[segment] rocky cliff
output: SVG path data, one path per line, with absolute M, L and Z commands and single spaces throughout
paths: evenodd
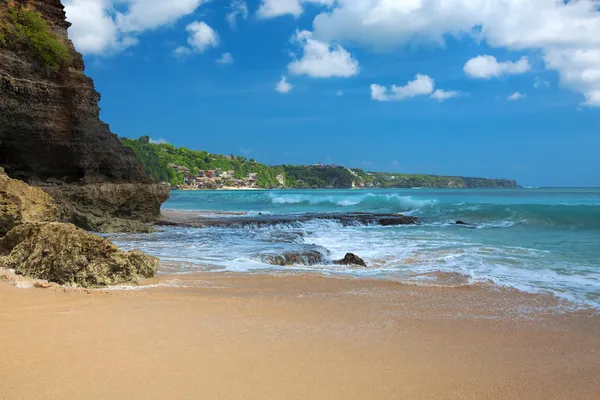
M 84 202 L 87 210 L 93 208 L 95 189 L 84 186 L 100 184 L 125 185 L 111 192 L 122 197 L 111 198 L 111 207 L 100 207 L 94 210 L 94 217 L 134 219 L 151 220 L 159 215 L 161 205 L 168 197 L 168 190 L 159 185 L 154 185 L 131 150 L 121 145 L 117 137 L 99 117 L 99 94 L 95 89 L 92 80 L 84 74 L 84 64 L 81 54 L 77 53 L 67 34 L 69 26 L 60 0 L 0 0 L 0 164 L 11 177 L 36 185 L 44 186 L 59 203 L 63 201 L 62 214 L 64 219 L 77 221 L 69 210 L 82 210 L 78 203 Z M 110 210 L 119 210 L 118 215 L 112 215 Z M 91 223 L 85 228 L 96 229 Z M 64 201 L 76 203 L 65 205 Z

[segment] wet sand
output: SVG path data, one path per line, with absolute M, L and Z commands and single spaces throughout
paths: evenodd
M 553 298 L 494 289 L 486 286 L 443 288 L 408 286 L 389 281 L 328 278 L 304 275 L 279 276 L 206 274 L 166 276 L 149 283 L 184 287 L 161 286 L 142 290 L 114 291 L 76 291 L 59 288 L 21 289 L 0 281 L 0 399 L 479 399 L 600 399 L 600 316 L 590 311 L 569 312 Z

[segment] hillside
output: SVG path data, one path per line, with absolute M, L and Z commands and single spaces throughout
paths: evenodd
M 351 169 L 341 166 L 320 164 L 307 166 L 288 165 L 276 166 L 269 166 L 241 156 L 211 154 L 205 151 L 196 151 L 183 148 L 175 148 L 172 144 L 152 142 L 149 137 L 144 136 L 137 139 L 121 138 L 122 144 L 130 148 L 144 165 L 147 173 L 158 180 L 183 189 L 252 188 L 342 188 L 365 187 L 400 188 L 424 187 L 431 188 L 517 188 L 516 182 L 511 180 L 423 175 L 414 175 L 394 173 L 369 172 L 359 169 Z

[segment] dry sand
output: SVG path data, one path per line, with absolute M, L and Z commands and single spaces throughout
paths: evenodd
M 187 287 L 158 287 L 135 291 L 103 291 L 81 292 L 59 289 L 21 289 L 0 281 L 0 399 L 362 399 L 600 399 L 600 316 L 588 311 L 560 312 L 560 305 L 552 298 L 484 287 L 430 288 L 407 286 L 387 281 L 340 279 L 301 275 L 274 276 L 209 274 L 203 275 L 162 277 L 158 282 L 164 284 L 176 283 Z

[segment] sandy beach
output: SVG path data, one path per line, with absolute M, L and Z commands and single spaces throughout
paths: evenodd
M 142 290 L 107 290 L 79 291 L 54 287 L 22 289 L 0 281 L 0 399 L 587 399 L 600 399 L 600 316 L 590 311 L 569 312 L 553 298 L 482 286 L 443 288 L 409 286 L 382 280 L 328 278 L 306 275 L 287 276 L 203 274 L 168 276 L 147 283 L 160 285 Z

